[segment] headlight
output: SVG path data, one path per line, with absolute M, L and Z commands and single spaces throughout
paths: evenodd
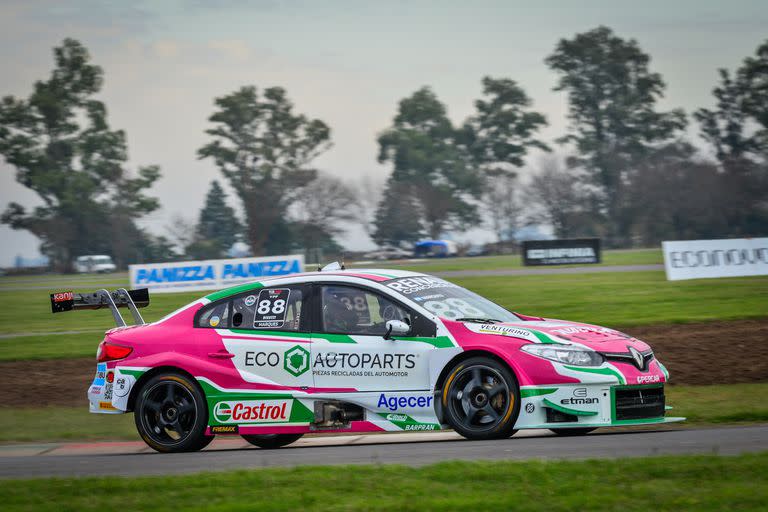
M 582 348 L 565 345 L 537 344 L 528 344 L 521 347 L 521 350 L 533 355 L 546 359 L 565 364 L 580 366 L 600 366 L 604 361 L 603 356 L 595 351 Z

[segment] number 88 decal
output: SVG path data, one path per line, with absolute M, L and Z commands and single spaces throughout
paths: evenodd
M 262 300 L 259 304 L 257 311 L 258 314 L 263 315 L 270 313 L 274 314 L 278 314 L 282 313 L 285 309 L 285 305 L 286 301 L 282 299 L 278 299 L 273 302 L 267 299 L 268 300 Z
M 441 301 L 428 301 L 423 305 L 426 309 L 440 317 L 452 319 L 467 317 L 481 317 L 486 315 L 482 311 L 476 308 L 464 300 L 459 298 L 448 298 Z

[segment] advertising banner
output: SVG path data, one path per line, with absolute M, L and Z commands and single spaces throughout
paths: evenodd
M 662 241 L 662 247 L 667 280 L 673 280 L 760 275 L 768 275 L 768 238 L 744 239 L 696 240 L 688 241 Z
M 129 265 L 130 288 L 149 288 L 152 293 L 211 290 L 220 289 L 257 280 L 262 277 L 282 275 L 303 272 L 304 268 L 304 255 L 288 255 L 284 256 L 211 260 Z
M 522 241 L 522 248 L 523 263 L 527 266 L 551 265 L 586 264 L 596 264 L 601 262 L 600 240 L 596 238 L 587 238 L 583 239 L 567 239 Z

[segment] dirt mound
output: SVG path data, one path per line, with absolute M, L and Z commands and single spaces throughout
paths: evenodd
M 768 381 L 768 319 L 669 325 L 652 325 L 624 329 L 624 331 L 650 344 L 658 358 L 665 364 L 671 375 L 671 384 L 697 384 L 746 383 L 760 381 Z
M 664 362 L 671 374 L 671 381 L 675 384 L 706 384 L 768 381 L 768 319 L 672 325 L 655 325 L 623 329 L 628 333 L 650 343 L 659 359 Z M 5 362 L 0 363 L 0 407 L 87 406 L 86 391 L 95 374 L 95 360 L 91 358 L 57 360 Z

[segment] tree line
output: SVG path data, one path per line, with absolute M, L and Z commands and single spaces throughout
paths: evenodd
M 378 135 L 378 161 L 392 169 L 382 190 L 374 190 L 368 182 L 348 182 L 317 171 L 313 162 L 333 145 L 328 124 L 296 112 L 284 88 L 246 86 L 215 100 L 205 143 L 196 156 L 214 163 L 239 201 L 241 214 L 231 207 L 219 182 L 213 181 L 196 224 L 177 240 L 149 233 L 136 222 L 161 206 L 148 192 L 161 173 L 157 165 L 128 169 L 126 133 L 108 127 L 106 106 L 95 98 L 104 82 L 103 70 L 91 62 L 86 47 L 70 38 L 54 49 L 55 67 L 48 79 L 36 82 L 28 99 L 5 96 L 0 103 L 0 153 L 15 170 L 18 182 L 36 192 L 43 204 L 29 211 L 13 201 L 3 212 L 1 222 L 35 234 L 56 268 L 65 270 L 78 254 L 110 253 L 120 265 L 185 257 L 220 258 L 237 239 L 245 243 L 255 255 L 278 254 L 311 248 L 340 251 L 336 238 L 349 223 L 360 222 L 378 245 L 402 245 L 426 236 L 435 238 L 483 224 L 494 231 L 499 241 L 512 240 L 523 225 L 550 225 L 558 237 L 600 236 L 609 247 L 648 246 L 661 240 L 766 235 L 768 224 L 768 39 L 732 71 L 721 68 L 713 94 L 716 106 L 691 113 L 707 149 L 699 152 L 684 135 L 690 119 L 681 109 L 661 110 L 658 105 L 667 85 L 650 67 L 650 58 L 633 39 L 623 39 L 604 26 L 559 41 L 544 63 L 558 76 L 553 89 L 567 95 L 569 127 L 552 145 L 542 141 L 538 132 L 549 123 L 515 79 L 485 76 L 473 113 L 457 126 L 432 88 L 424 86 L 399 102 L 392 124 Z M 552 154 L 533 163 L 527 161 L 533 151 Z M 534 168 L 527 180 L 520 177 L 521 167 Z

